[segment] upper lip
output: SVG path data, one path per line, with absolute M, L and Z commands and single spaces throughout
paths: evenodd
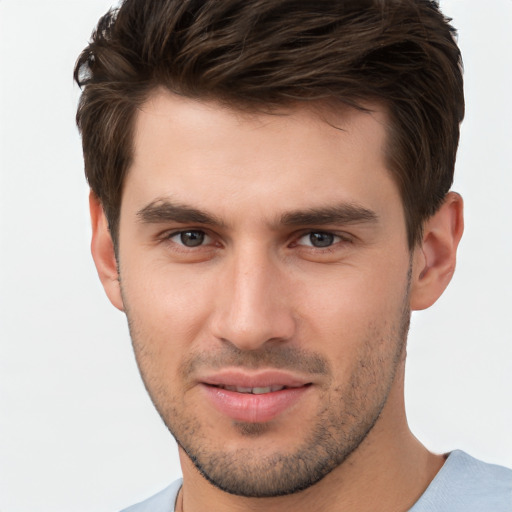
M 207 375 L 199 379 L 201 383 L 214 386 L 233 386 L 247 388 L 264 388 L 274 386 L 281 386 L 290 388 L 301 387 L 311 383 L 311 382 L 305 379 L 280 370 L 267 370 L 251 371 L 236 369 L 227 369 L 211 374 Z

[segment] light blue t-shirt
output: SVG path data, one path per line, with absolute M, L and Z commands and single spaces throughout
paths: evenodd
M 441 469 L 423 494 L 409 512 L 512 512 L 512 470 L 503 467 L 482 462 L 459 450 L 452 451 Z M 182 483 L 178 480 L 164 490 L 145 501 L 127 508 L 121 512 L 174 512 L 174 507 L 177 495 Z

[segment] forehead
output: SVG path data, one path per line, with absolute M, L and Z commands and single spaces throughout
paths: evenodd
M 226 209 L 237 202 L 254 205 L 259 210 L 293 210 L 300 206 L 318 207 L 330 202 L 359 202 L 379 196 L 383 199 L 401 202 L 385 164 L 385 152 L 387 116 L 384 110 L 373 105 L 369 113 L 342 106 L 334 110 L 318 104 L 309 106 L 297 105 L 271 113 L 248 112 L 232 109 L 213 101 L 199 101 L 182 97 L 161 90 L 154 93 L 138 112 L 135 126 L 133 163 L 125 182 L 125 192 L 138 201 L 140 208 L 160 198 L 171 197 L 185 203 L 195 205 L 199 202 L 203 208 Z M 219 199 L 229 199 L 230 203 L 224 202 L 219 206 Z
M 327 142 L 336 139 L 336 145 L 340 140 L 340 132 L 344 132 L 350 139 L 350 145 L 358 142 L 372 145 L 377 150 L 381 149 L 388 126 L 388 115 L 384 106 L 376 103 L 365 103 L 360 110 L 336 101 L 327 102 L 317 101 L 291 103 L 283 107 L 242 108 L 212 100 L 194 99 L 174 94 L 160 88 L 154 91 L 138 110 L 135 121 L 135 151 L 140 155 L 148 141 L 155 145 L 155 131 L 164 136 L 169 135 L 168 142 L 180 135 L 194 137 L 201 143 L 215 143 L 215 139 L 228 137 L 232 140 L 245 138 L 250 134 L 254 140 L 259 137 L 279 135 L 278 139 L 274 139 L 275 143 L 284 149 L 284 144 L 299 135 L 310 137 L 313 142 L 317 135 Z

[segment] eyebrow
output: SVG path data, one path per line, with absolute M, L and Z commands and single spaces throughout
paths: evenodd
M 276 225 L 293 226 L 340 224 L 377 223 L 378 215 L 372 210 L 353 203 L 343 203 L 338 205 L 286 212 L 281 215 Z M 174 202 L 168 199 L 157 199 L 137 212 L 137 217 L 145 224 L 172 222 L 185 223 L 194 223 L 220 227 L 225 227 L 225 223 L 215 215 L 190 206 Z
M 374 223 L 378 222 L 378 216 L 374 211 L 353 203 L 343 203 L 343 204 L 327 207 L 313 208 L 302 211 L 294 211 L 283 214 L 280 219 L 280 223 L 287 226 L 313 225 L 344 224 Z
M 216 226 L 224 226 L 224 222 L 213 215 L 190 206 L 176 203 L 166 199 L 159 199 L 152 202 L 137 212 L 137 216 L 142 222 L 147 224 L 156 223 L 174 222 L 183 223 L 195 223 Z

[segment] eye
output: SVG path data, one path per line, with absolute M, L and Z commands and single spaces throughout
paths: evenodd
M 203 231 L 199 230 L 188 230 L 182 231 L 172 234 L 169 238 L 173 242 L 186 247 L 191 248 L 197 247 L 211 242 L 211 238 Z
M 336 243 L 340 242 L 342 238 L 332 233 L 326 232 L 318 231 L 308 233 L 298 239 L 297 244 L 316 248 L 324 248 L 329 247 Z

